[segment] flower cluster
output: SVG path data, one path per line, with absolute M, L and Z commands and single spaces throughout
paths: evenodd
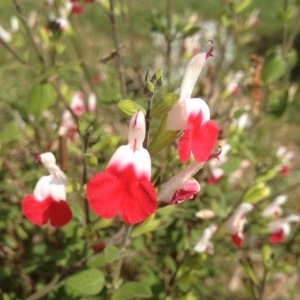
M 290 223 L 295 222 L 300 222 L 300 216 L 293 214 L 283 218 L 281 216 L 283 212 L 281 207 L 287 200 L 287 195 L 280 195 L 275 198 L 273 202 L 268 205 L 263 211 L 262 214 L 264 217 L 274 219 L 268 223 L 268 228 L 270 233 L 269 235 L 269 239 L 271 243 L 276 244 L 284 242 L 285 238 L 291 232 Z
M 291 231 L 291 223 L 300 222 L 300 216 L 294 214 L 281 218 L 282 210 L 281 206 L 287 201 L 287 195 L 279 195 L 269 204 L 264 208 L 261 214 L 264 218 L 268 218 L 269 222 L 268 223 L 269 241 L 273 244 L 282 244 Z M 233 243 L 238 249 L 243 245 L 244 237 L 244 227 L 247 222 L 246 214 L 254 210 L 254 206 L 249 203 L 240 203 L 225 222 L 224 227 L 225 231 L 230 234 Z M 202 236 L 194 247 L 195 252 L 213 254 L 213 245 L 210 240 L 217 229 L 217 225 L 214 224 L 205 229 Z M 212 211 L 205 211 L 205 217 L 204 215 L 204 211 L 199 211 L 196 216 L 202 219 L 208 219 L 214 216 Z
M 200 53 L 194 56 L 187 65 L 183 78 L 180 91 L 179 100 L 173 108 L 168 113 L 166 125 L 166 130 L 178 131 L 181 136 L 178 143 L 178 154 L 181 162 L 186 163 L 192 157 L 194 161 L 168 181 L 161 189 L 158 195 L 159 200 L 167 203 L 176 204 L 188 199 L 192 199 L 194 195 L 200 191 L 200 184 L 192 177 L 200 169 L 209 158 L 218 138 L 219 128 L 215 122 L 210 119 L 210 111 L 206 102 L 199 98 L 192 98 L 192 92 L 204 65 L 207 59 L 212 56 L 213 46 L 212 42 L 211 49 L 205 53 Z

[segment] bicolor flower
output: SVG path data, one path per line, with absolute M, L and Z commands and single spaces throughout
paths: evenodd
M 202 236 L 195 246 L 194 249 L 196 252 L 200 253 L 204 253 L 213 254 L 214 252 L 214 247 L 212 243 L 210 241 L 211 238 L 216 231 L 217 229 L 217 225 L 214 224 L 209 227 L 205 229 Z
M 290 173 L 291 165 L 291 160 L 294 156 L 294 153 L 288 150 L 285 146 L 282 146 L 277 150 L 276 155 L 280 161 L 280 163 L 278 167 L 279 172 L 283 175 L 287 175 Z
M 224 144 L 222 147 L 222 151 L 221 151 L 219 156 L 217 158 L 219 159 L 214 159 L 209 161 L 210 170 L 211 176 L 207 179 L 207 183 L 212 185 L 218 183 L 222 178 L 224 174 L 224 172 L 221 166 L 226 162 L 227 162 L 228 158 L 227 155 L 231 148 L 232 147 L 228 144 Z
M 195 194 L 199 192 L 201 188 L 200 185 L 192 176 L 196 174 L 201 167 L 202 169 L 203 163 L 193 162 L 179 172 L 163 185 L 158 194 L 158 198 L 159 200 L 168 204 L 177 204 L 182 202 L 193 198 Z
M 92 112 L 90 113 L 95 112 L 96 108 L 96 96 L 93 92 L 89 94 L 87 106 L 85 105 L 84 100 L 84 96 L 82 92 L 76 92 L 73 96 L 72 98 L 69 106 L 70 110 L 65 109 L 62 115 L 62 120 L 61 124 L 62 132 L 66 132 L 67 137 L 71 141 L 75 140 L 79 135 L 78 134 L 78 127 L 76 123 L 74 121 L 74 117 L 71 112 L 72 111 L 75 116 L 75 117 L 79 118 L 87 111 Z
M 33 194 L 28 195 L 22 200 L 21 204 L 22 212 L 27 219 L 32 223 L 40 226 L 46 224 L 49 220 L 52 226 L 59 227 L 66 225 L 72 219 L 72 213 L 66 201 L 66 188 L 67 180 L 65 175 L 61 169 L 56 164 L 55 156 L 49 152 L 41 154 L 37 157 L 37 161 L 41 161 L 45 167 L 49 171 L 49 175 L 41 177 L 35 186 Z
M 82 92 L 76 92 L 73 96 L 70 103 L 70 107 L 74 114 L 78 117 L 82 116 L 82 115 L 86 110 L 85 104 L 84 101 L 84 97 Z
M 287 195 L 280 195 L 276 197 L 272 203 L 271 203 L 262 211 L 262 215 L 265 217 L 275 217 L 277 218 L 281 216 L 282 215 L 282 211 L 281 206 L 282 205 L 286 202 L 287 198 Z
M 246 216 L 247 213 L 253 210 L 253 205 L 248 203 L 241 203 L 234 212 L 225 223 L 225 230 L 230 234 L 231 234 L 232 241 L 235 245 L 237 247 L 241 247 L 244 239 L 243 230 L 245 225 L 247 221 Z
M 150 181 L 151 175 L 151 161 L 149 153 L 143 146 L 143 142 L 145 138 L 145 118 L 142 112 L 138 111 L 132 118 L 129 125 L 128 138 L 128 145 L 120 146 L 116 151 L 108 164 L 106 170 L 95 175 L 89 182 L 86 189 L 88 201 L 92 210 L 101 217 L 108 219 L 114 218 L 119 213 L 122 220 L 126 223 L 135 224 L 143 221 L 153 213 L 155 212 L 157 205 L 157 196 L 153 185 Z
M 203 162 L 208 159 L 212 150 L 215 145 L 219 132 L 219 128 L 215 122 L 210 119 L 210 111 L 208 106 L 205 101 L 199 98 L 192 98 L 192 92 L 202 69 L 207 59 L 212 56 L 213 44 L 207 53 L 199 53 L 191 59 L 186 68 L 183 78 L 180 91 L 180 96 L 178 101 L 168 114 L 166 125 L 166 130 L 178 131 L 182 134 L 178 143 L 178 152 L 180 160 L 185 163 L 192 155 L 197 162 Z
M 282 243 L 289 234 L 291 230 L 290 223 L 295 222 L 300 222 L 300 216 L 296 215 L 290 215 L 289 217 L 283 218 L 278 219 L 271 222 L 270 222 L 268 226 L 270 231 L 269 238 L 270 242 L 274 244 Z

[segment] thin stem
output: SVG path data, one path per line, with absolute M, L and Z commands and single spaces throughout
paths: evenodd
M 32 35 L 31 30 L 28 25 L 24 17 L 23 18 L 23 13 L 20 4 L 16 1 L 18 0 L 12 0 L 13 3 L 18 13 L 18 17 L 22 23 L 25 29 L 26 33 L 33 48 L 36 53 L 39 60 L 42 66 L 44 66 L 46 63 L 45 57 L 40 52 L 39 48 L 34 39 Z
M 147 109 L 145 118 L 146 128 L 145 138 L 143 144 L 143 146 L 146 150 L 148 146 L 149 135 L 150 125 L 151 118 L 150 115 L 153 101 L 154 97 L 154 94 L 149 100 L 147 104 Z
M 93 84 L 89 75 L 89 72 L 83 57 L 83 52 L 80 45 L 75 37 L 71 36 L 71 41 L 73 44 L 74 49 L 77 57 L 80 63 L 80 66 L 83 72 L 85 81 L 90 91 L 92 91 L 96 96 L 97 94 L 97 92 Z M 73 27 L 73 24 L 72 25 Z
M 169 89 L 170 84 L 171 80 L 172 64 L 171 60 L 172 46 L 172 39 L 171 35 L 172 25 L 172 0 L 167 0 L 166 7 L 166 20 L 167 24 L 165 37 L 166 43 L 166 70 L 167 88 Z
M 116 289 L 118 288 L 118 283 L 120 276 L 122 266 L 124 257 L 124 253 L 126 249 L 127 243 L 130 236 L 131 231 L 133 227 L 132 225 L 128 224 L 125 225 L 124 233 L 121 245 L 121 254 L 119 260 L 117 261 L 115 269 L 113 275 L 113 288 Z
M 286 56 L 288 52 L 288 45 L 287 39 L 288 41 L 287 23 L 285 22 L 284 21 L 282 28 L 282 49 L 283 57 L 287 57 Z M 289 0 L 284 0 L 284 8 L 283 8 L 285 13 L 286 13 L 288 8 L 289 2 Z
M 13 49 L 6 43 L 0 38 L 0 41 L 5 49 L 19 62 L 23 65 L 24 65 L 32 71 L 34 71 L 34 70 L 31 65 L 30 65 L 17 54 L 14 49 Z
M 126 89 L 126 85 L 124 72 L 123 63 L 123 58 L 121 53 L 120 48 L 117 25 L 115 17 L 115 4 L 114 0 L 110 0 L 109 2 L 110 6 L 110 10 L 108 14 L 111 25 L 114 45 L 116 49 L 116 64 L 118 72 L 119 79 L 122 97 L 125 98 L 127 93 Z
M 82 183 L 83 187 L 87 182 L 88 181 L 87 176 L 87 165 L 85 157 L 86 152 L 87 152 L 90 133 L 89 126 L 86 130 L 86 131 L 83 138 L 83 164 Z M 90 212 L 88 202 L 86 196 L 84 197 L 85 211 L 85 215 L 86 225 L 89 225 L 90 223 Z

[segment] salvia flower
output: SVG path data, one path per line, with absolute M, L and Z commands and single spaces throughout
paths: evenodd
M 51 225 L 55 227 L 61 227 L 68 223 L 72 217 L 72 213 L 66 201 L 66 188 L 67 180 L 65 175 L 61 169 L 56 164 L 55 156 L 49 152 L 38 155 L 37 161 L 41 161 L 45 167 L 49 171 L 49 175 L 41 177 L 35 186 L 33 194 L 28 195 L 22 200 L 21 204 L 22 212 L 27 219 L 32 223 L 40 226 L 45 224 L 50 220 Z
M 200 185 L 192 176 L 198 172 L 198 170 L 202 168 L 203 163 L 193 162 L 186 167 L 170 179 L 163 185 L 158 194 L 158 198 L 159 200 L 168 204 L 177 204 L 182 202 L 193 198 L 195 194 L 199 192 L 201 188 Z
M 290 216 L 283 218 L 278 219 L 273 221 L 269 223 L 269 231 L 270 229 L 269 239 L 271 243 L 276 244 L 282 243 L 289 234 L 291 230 L 290 223 L 295 222 L 300 222 L 300 216 L 296 215 L 290 215 Z
M 215 159 L 209 161 L 209 164 L 211 176 L 207 179 L 207 183 L 210 184 L 215 184 L 219 182 L 222 178 L 224 174 L 224 172 L 222 168 L 222 165 L 228 160 L 228 156 L 227 155 L 231 148 L 231 145 L 230 145 L 226 143 L 223 145 L 222 146 L 222 150 L 219 156 Z
M 241 203 L 226 222 L 225 223 L 225 230 L 230 234 L 231 234 L 232 241 L 235 245 L 237 247 L 241 247 L 244 239 L 243 230 L 245 225 L 247 221 L 246 216 L 247 213 L 253 210 L 253 205 L 248 203 Z
M 122 220 L 126 223 L 135 224 L 143 221 L 153 213 L 155 212 L 157 205 L 157 196 L 153 185 L 150 181 L 151 175 L 151 161 L 149 153 L 143 146 L 143 142 L 145 138 L 145 118 L 142 112 L 138 111 L 132 118 L 129 125 L 128 138 L 128 145 L 120 146 L 116 151 L 108 164 L 106 170 L 95 175 L 89 182 L 86 189 L 87 195 L 87 199 L 93 211 L 101 217 L 108 219 L 114 218 L 119 213 Z
M 181 85 L 179 101 L 170 111 L 167 116 L 166 129 L 167 130 L 179 131 L 182 135 L 178 144 L 178 152 L 180 160 L 185 163 L 192 156 L 199 162 L 203 162 L 207 160 L 217 140 L 219 129 L 216 123 L 210 119 L 210 111 L 208 106 L 205 101 L 199 98 L 192 98 L 192 92 L 202 69 L 207 59 L 212 56 L 213 44 L 208 52 L 199 53 L 191 59 L 186 68 Z
M 205 229 L 202 236 L 195 246 L 194 249 L 196 252 L 200 253 L 204 253 L 213 254 L 214 252 L 214 247 L 212 243 L 210 241 L 211 238 L 216 231 L 217 229 L 217 225 L 214 224 Z
M 280 161 L 280 163 L 278 167 L 279 172 L 283 175 L 287 175 L 290 173 L 291 165 L 291 160 L 294 156 L 294 153 L 288 150 L 285 146 L 282 146 L 277 150 L 276 155 Z
M 262 211 L 262 215 L 265 217 L 275 217 L 277 218 L 281 216 L 282 214 L 282 210 L 281 205 L 282 205 L 286 202 L 287 198 L 287 195 L 280 195 L 276 197 L 272 203 L 271 203 Z

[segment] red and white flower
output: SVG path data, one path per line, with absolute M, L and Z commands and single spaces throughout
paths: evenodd
M 244 225 L 247 223 L 246 214 L 254 209 L 253 205 L 248 203 L 241 203 L 230 217 L 225 223 L 225 230 L 230 234 L 231 234 L 232 241 L 235 245 L 237 247 L 241 247 L 244 239 L 243 231 L 244 229 Z
M 280 163 L 278 167 L 279 172 L 283 175 L 287 175 L 290 173 L 291 165 L 291 160 L 294 156 L 294 153 L 288 150 L 285 146 L 282 146 L 277 150 L 276 155 L 280 161 Z
M 93 211 L 101 217 L 108 219 L 114 218 L 119 213 L 122 220 L 127 223 L 133 224 L 141 222 L 155 212 L 157 205 L 157 196 L 153 185 L 150 181 L 151 175 L 151 160 L 148 151 L 144 148 L 142 144 L 145 138 L 145 118 L 142 112 L 138 111 L 132 118 L 130 122 L 128 136 L 128 145 L 120 146 L 116 151 L 108 164 L 106 170 L 95 175 L 89 182 L 86 189 L 88 202 Z
M 286 202 L 287 198 L 287 195 L 280 195 L 276 197 L 272 203 L 271 203 L 262 211 L 262 215 L 265 217 L 275 217 L 277 218 L 281 216 L 282 214 L 282 210 L 281 205 L 282 205 Z
M 213 159 L 209 161 L 210 170 L 211 176 L 207 179 L 207 183 L 212 185 L 218 183 L 222 178 L 224 174 L 224 172 L 222 168 L 222 166 L 228 159 L 227 155 L 231 148 L 231 145 L 230 145 L 226 143 L 223 145 L 222 146 L 222 150 L 219 156 L 217 158 L 219 159 Z
M 219 128 L 215 122 L 210 119 L 210 111 L 208 106 L 205 101 L 199 98 L 192 98 L 192 92 L 207 58 L 212 57 L 213 45 L 212 43 L 211 49 L 207 52 L 200 53 L 196 55 L 191 59 L 186 68 L 181 85 L 179 101 L 168 113 L 166 125 L 166 130 L 178 131 L 182 134 L 178 144 L 178 152 L 180 160 L 185 163 L 192 155 L 197 162 L 203 162 L 208 159 L 212 150 L 215 145 L 218 136 Z
M 202 236 L 195 246 L 194 249 L 196 252 L 200 253 L 204 253 L 213 254 L 214 252 L 214 247 L 210 240 L 213 235 L 217 230 L 217 225 L 214 224 L 209 227 L 205 229 Z
M 158 194 L 158 198 L 159 200 L 168 204 L 177 204 L 182 202 L 193 198 L 195 194 L 199 192 L 201 188 L 200 185 L 192 176 L 196 174 L 201 167 L 202 169 L 203 163 L 193 162 L 179 172 L 163 185 Z
M 300 216 L 296 215 L 290 215 L 290 216 L 283 218 L 278 219 L 273 221 L 269 223 L 269 231 L 270 229 L 269 239 L 271 243 L 276 244 L 282 243 L 289 234 L 291 230 L 290 223 L 295 222 L 300 222 Z
M 72 213 L 66 201 L 66 188 L 67 180 L 65 175 L 61 169 L 56 164 L 55 156 L 49 152 L 41 154 L 37 157 L 37 161 L 41 161 L 50 174 L 46 176 L 42 176 L 37 183 L 33 193 L 24 197 L 21 203 L 22 212 L 27 219 L 32 223 L 40 226 L 46 224 L 49 220 L 52 226 L 59 227 L 66 225 L 72 219 Z

